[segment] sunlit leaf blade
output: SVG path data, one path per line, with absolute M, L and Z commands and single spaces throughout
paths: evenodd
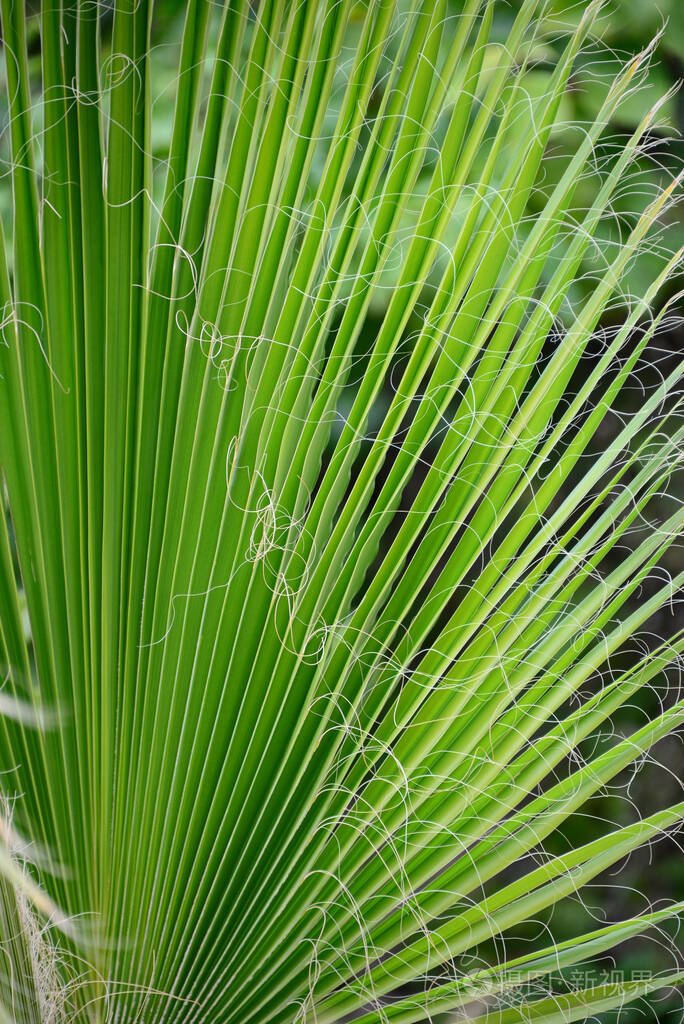
M 154 0 L 43 4 L 38 18 L 11 0 L 0 0 L 8 117 L 4 135 L 11 220 L 1 226 L 0 247 L 0 732 L 3 805 L 18 823 L 0 836 L 0 939 L 9 959 L 0 972 L 0 1020 L 238 1023 L 422 1022 L 446 1013 L 499 1024 L 579 1021 L 681 983 L 675 941 L 682 903 L 645 903 L 595 927 L 577 915 L 569 938 L 549 923 L 640 848 L 677 836 L 684 806 L 670 790 L 643 807 L 626 794 L 604 819 L 591 813 L 600 794 L 617 792 L 684 725 L 684 704 L 673 683 L 684 649 L 675 613 L 681 598 L 682 354 L 660 364 L 659 341 L 677 322 L 681 257 L 666 231 L 682 182 L 661 172 L 647 194 L 636 176 L 674 92 L 655 99 L 618 140 L 613 132 L 648 72 L 656 42 L 605 77 L 591 118 L 567 125 L 568 101 L 604 16 L 599 1 L 584 5 L 563 32 L 538 0 L 522 0 L 502 35 L 495 0 L 408 2 L 188 0 L 177 23 L 178 47 L 157 44 Z M 659 974 L 555 990 L 556 979 L 640 936 L 656 936 L 666 965 Z M 520 953 L 520 934 L 540 920 L 547 926 Z M 552 30 L 558 55 L 538 71 Z M 644 266 L 639 295 L 627 282 Z M 172 58 L 171 84 L 157 78 Z M 594 822 L 571 842 L 575 823 Z

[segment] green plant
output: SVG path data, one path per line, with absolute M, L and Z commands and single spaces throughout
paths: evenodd
M 624 665 L 620 654 L 677 595 L 684 573 L 665 574 L 684 519 L 669 482 L 680 462 L 682 361 L 655 383 L 601 451 L 590 448 L 674 309 L 671 282 L 681 254 L 668 255 L 638 298 L 620 287 L 632 263 L 654 240 L 676 197 L 677 180 L 649 198 L 616 245 L 592 248 L 635 159 L 646 151 L 658 103 L 608 162 L 601 160 L 604 133 L 648 64 L 649 49 L 628 63 L 606 90 L 596 120 L 581 126 L 561 174 L 543 187 L 565 91 L 601 6 L 589 4 L 539 96 L 525 89 L 544 23 L 539 3 L 523 2 L 504 47 L 489 43 L 494 4 L 468 0 L 456 19 L 437 3 L 262 0 L 255 15 L 243 1 L 188 0 L 163 186 L 151 156 L 150 2 L 117 0 L 109 41 L 96 5 L 44 4 L 40 16 L 41 83 L 33 104 L 23 6 L 1 0 L 11 150 L 12 246 L 1 245 L 0 454 L 8 512 L 0 521 L 0 652 L 8 693 L 53 718 L 40 728 L 7 714 L 2 721 L 2 766 L 18 829 L 41 847 L 33 872 L 69 921 L 53 980 L 64 996 L 49 1006 L 23 985 L 25 1020 L 268 1022 L 423 1021 L 453 1011 L 499 1023 L 578 1021 L 682 980 L 680 965 L 658 976 L 553 991 L 548 980 L 651 928 L 660 936 L 683 907 L 672 903 L 561 941 L 549 935 L 521 957 L 486 943 L 535 918 L 683 820 L 684 802 L 607 824 L 584 844 L 554 848 L 570 816 L 684 722 L 684 700 L 670 701 L 629 735 L 585 746 L 644 687 L 661 679 L 682 653 L 684 633 L 673 629 Z M 586 209 L 574 205 L 575 191 L 590 172 L 601 179 Z M 602 316 L 618 305 L 620 326 L 601 334 Z M 582 301 L 566 300 L 581 275 Z

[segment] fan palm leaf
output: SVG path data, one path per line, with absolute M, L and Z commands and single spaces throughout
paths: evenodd
M 664 940 L 683 905 L 663 904 L 564 939 L 546 935 L 525 955 L 507 951 L 506 940 L 638 850 L 681 827 L 684 802 L 605 822 L 584 842 L 563 844 L 564 826 L 684 723 L 684 701 L 668 697 L 639 728 L 621 735 L 614 718 L 633 697 L 671 677 L 684 649 L 676 624 L 645 645 L 649 625 L 676 602 L 684 576 L 672 559 L 684 521 L 674 482 L 683 444 L 681 358 L 675 359 L 627 416 L 620 406 L 676 312 L 681 252 L 665 252 L 661 229 L 678 197 L 678 177 L 639 203 L 616 244 L 601 243 L 603 229 L 649 141 L 667 94 L 616 147 L 609 131 L 646 71 L 653 47 L 630 59 L 607 86 L 594 120 L 577 126 L 568 158 L 553 155 L 565 97 L 602 11 L 592 2 L 569 32 L 542 96 L 527 87 L 547 25 L 544 4 L 523 0 L 504 43 L 494 41 L 495 3 L 466 0 L 455 17 L 444 2 L 264 2 L 187 0 L 167 153 L 153 156 L 155 93 L 154 4 L 115 0 L 113 18 L 82 0 L 41 7 L 39 77 L 31 70 L 23 5 L 0 0 L 9 116 L 5 134 L 13 216 L 0 243 L 0 464 L 5 485 L 0 540 L 0 653 L 9 704 L 1 721 L 3 786 L 18 825 L 42 855 L 23 868 L 1 850 L 3 934 L 22 974 L 3 974 L 2 1003 L 17 1020 L 276 1022 L 421 1021 L 452 1013 L 500 1023 L 578 1021 L 682 981 L 676 957 L 661 975 L 553 990 L 554 979 L 644 933 Z M 16 941 L 21 882 L 58 931 L 42 955 Z M 659 245 L 662 259 L 638 296 L 626 284 L 635 260 Z M 60 998 L 46 1002 L 41 955 Z M 586 203 L 578 194 L 590 176 L 596 185 Z M 609 444 L 596 444 L 617 416 Z

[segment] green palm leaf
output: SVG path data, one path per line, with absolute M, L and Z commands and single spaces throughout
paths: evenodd
M 585 7 L 540 93 L 529 84 L 548 27 L 544 5 L 524 0 L 503 43 L 495 41 L 495 3 L 467 0 L 455 16 L 445 2 L 187 2 L 173 86 L 174 111 L 164 161 L 152 156 L 157 63 L 152 2 L 115 2 L 112 17 L 85 2 L 42 5 L 38 76 L 26 40 L 37 29 L 20 4 L 1 0 L 12 218 L 0 242 L 0 458 L 4 487 L 0 540 L 0 625 L 2 784 L 19 829 L 41 853 L 25 868 L 0 847 L 0 919 L 11 969 L 2 974 L 2 1004 L 12 1020 L 283 1022 L 474 1020 L 562 1022 L 585 1019 L 682 981 L 674 953 L 662 974 L 553 989 L 559 977 L 645 932 L 664 940 L 683 907 L 673 901 L 565 938 L 546 935 L 522 956 L 505 945 L 550 908 L 563 906 L 638 848 L 680 828 L 684 803 L 613 817 L 584 841 L 565 843 L 564 828 L 684 723 L 684 701 L 669 698 L 635 729 L 620 733 L 620 709 L 650 686 L 661 685 L 684 651 L 684 637 L 669 614 L 684 579 L 673 558 L 684 521 L 672 474 L 681 466 L 683 361 L 674 359 L 627 416 L 623 404 L 674 316 L 681 252 L 665 252 L 639 296 L 626 285 L 632 265 L 658 244 L 677 197 L 678 177 L 642 200 L 614 245 L 600 242 L 669 93 L 616 148 L 609 132 L 647 69 L 652 47 L 628 62 L 605 88 L 596 117 L 576 127 L 568 157 L 554 153 L 566 96 L 601 14 L 599 2 Z M 18 939 L 27 898 L 50 920 L 44 949 Z M 641 642 L 657 614 L 668 623 L 655 644 Z

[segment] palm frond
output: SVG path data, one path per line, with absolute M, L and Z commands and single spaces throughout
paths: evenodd
M 640 200 L 613 244 L 603 234 L 670 94 L 660 98 L 619 146 L 610 133 L 649 65 L 651 46 L 620 68 L 590 122 L 565 126 L 562 106 L 602 12 L 594 1 L 575 23 L 540 95 L 528 85 L 547 26 L 544 4 L 523 0 L 504 42 L 495 40 L 493 2 L 375 2 L 187 1 L 178 56 L 167 154 L 153 156 L 155 92 L 154 4 L 116 0 L 112 15 L 81 0 L 41 8 L 39 77 L 32 73 L 23 5 L 0 0 L 9 117 L 4 139 L 13 213 L 0 244 L 0 461 L 5 489 L 0 529 L 0 661 L 11 708 L 1 720 L 3 785 L 21 830 L 39 847 L 40 896 L 89 933 L 66 930 L 55 969 L 69 998 L 56 1011 L 30 995 L 14 1007 L 15 1020 L 271 1022 L 424 1021 L 446 1013 L 501 1024 L 579 1021 L 683 980 L 674 952 L 663 975 L 554 990 L 552 980 L 643 933 L 666 937 L 683 904 L 655 905 L 566 939 L 546 934 L 524 956 L 506 951 L 507 938 L 575 896 L 634 851 L 680 829 L 684 802 L 617 814 L 581 843 L 564 843 L 564 828 L 684 723 L 672 676 L 684 649 L 674 613 L 684 576 L 676 555 L 684 518 L 675 483 L 684 439 L 681 357 L 646 386 L 637 407 L 624 404 L 676 314 L 682 251 L 670 252 L 661 232 L 678 198 L 681 174 Z M 669 692 L 641 726 L 621 733 L 619 711 L 656 684 Z M 13 865 L 0 849 L 2 934 L 12 933 Z M 659 245 L 660 258 L 640 295 L 626 284 L 636 261 Z M 567 158 L 553 149 L 559 128 L 573 134 Z M 655 643 L 647 636 L 656 615 L 666 622 Z

